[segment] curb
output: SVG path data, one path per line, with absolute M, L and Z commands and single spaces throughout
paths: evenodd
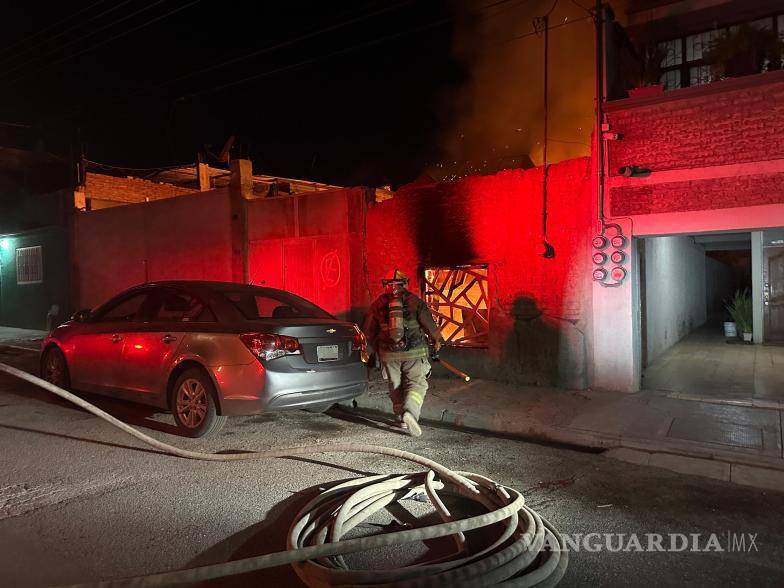
M 432 399 L 424 404 L 420 420 L 426 424 L 485 434 L 505 436 L 531 442 L 543 442 L 603 453 L 607 457 L 636 464 L 662 468 L 681 474 L 695 475 L 763 489 L 784 492 L 784 461 L 775 458 L 717 449 L 695 442 L 624 437 L 600 432 L 547 425 L 526 416 L 523 411 L 502 417 L 455 411 Z M 368 392 L 352 400 L 343 401 L 338 404 L 347 409 L 379 415 L 392 416 L 391 407 L 386 392 L 374 391 L 372 386 Z
M 623 447 L 607 450 L 604 455 L 610 458 L 639 465 L 658 467 L 679 473 L 711 478 L 742 485 L 777 491 L 784 492 L 784 470 L 768 468 L 727 461 L 659 452 L 650 452 Z

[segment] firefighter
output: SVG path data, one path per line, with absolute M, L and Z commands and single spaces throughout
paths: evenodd
M 442 343 L 437 327 L 427 306 L 421 299 L 407 290 L 408 278 L 396 269 L 392 278 L 382 280 L 384 291 L 373 304 L 364 320 L 363 329 L 371 349 L 375 351 L 380 361 L 382 370 L 389 386 L 389 393 L 398 425 L 414 436 L 421 436 L 421 429 L 418 422 L 425 395 L 428 388 L 427 378 L 430 372 L 428 342 L 432 343 L 437 353 Z

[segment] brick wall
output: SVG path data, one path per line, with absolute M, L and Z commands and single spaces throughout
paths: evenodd
M 590 268 L 591 195 L 589 159 L 583 157 L 551 166 L 548 186 L 548 237 L 557 255 L 549 260 L 538 255 L 542 228 L 542 169 L 504 171 L 492 176 L 472 176 L 454 183 L 403 186 L 392 199 L 370 207 L 367 214 L 366 249 L 368 289 L 375 294 L 380 291 L 380 280 L 399 267 L 416 283 L 425 267 L 480 263 L 488 265 L 491 306 L 489 347 L 480 351 L 461 349 L 452 351 L 452 359 L 476 375 L 524 383 L 585 387 L 585 342 L 583 336 L 590 312 Z
M 176 196 L 195 193 L 193 189 L 131 177 L 125 178 L 87 172 L 85 182 L 86 198 L 131 203 L 159 200 Z
M 723 177 L 697 179 L 689 175 L 689 170 L 784 159 L 784 72 L 771 72 L 762 75 L 723 81 L 705 86 L 676 90 L 653 99 L 633 101 L 628 100 L 608 105 L 608 119 L 612 130 L 623 134 L 623 140 L 608 142 L 608 175 L 616 176 L 620 167 L 634 165 L 652 170 L 651 179 L 643 184 L 610 187 L 610 213 L 614 216 L 625 216 L 716 209 L 784 203 L 783 173 L 755 173 L 753 168 L 737 174 L 728 173 Z M 665 182 L 656 182 L 656 172 L 679 170 Z
M 784 204 L 784 173 L 743 176 L 739 177 L 708 179 L 696 181 L 685 181 L 639 186 L 627 186 L 610 189 L 611 205 L 612 216 L 626 216 L 673 212 L 680 212 L 772 204 Z
M 744 79 L 728 80 L 701 87 L 678 90 L 664 95 L 665 99 L 637 107 L 630 101 L 622 108 L 607 113 L 612 130 L 624 134 L 623 140 L 609 142 L 609 174 L 615 175 L 621 166 L 636 165 L 658 171 L 718 165 L 784 158 L 784 72 L 772 72 Z

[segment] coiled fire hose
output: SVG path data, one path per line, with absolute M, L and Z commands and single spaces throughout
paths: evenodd
M 568 555 L 559 532 L 546 520 L 526 506 L 520 493 L 477 474 L 453 471 L 431 460 L 406 451 L 366 444 L 342 443 L 314 447 L 306 446 L 245 453 L 204 453 L 182 449 L 155 439 L 126 424 L 81 398 L 40 378 L 0 362 L 0 370 L 41 387 L 101 418 L 143 442 L 163 452 L 183 458 L 213 461 L 255 460 L 327 453 L 357 452 L 385 455 L 410 461 L 427 468 L 426 472 L 397 475 L 376 475 L 354 479 L 327 489 L 300 510 L 289 531 L 286 551 L 188 569 L 102 582 L 88 586 L 115 587 L 153 587 L 197 582 L 291 564 L 304 583 L 312 587 L 350 586 L 401 587 L 411 588 L 445 586 L 478 587 L 493 586 L 541 588 L 555 586 L 567 571 Z M 427 540 L 452 535 L 456 548 L 454 554 L 435 560 L 393 569 L 371 570 L 350 570 L 342 555 Z M 378 511 L 395 502 L 425 494 L 444 522 L 424 527 L 345 539 L 344 535 Z M 487 511 L 483 514 L 455 520 L 438 493 L 461 497 L 477 503 Z M 467 538 L 465 533 L 485 527 L 489 537 L 482 541 Z

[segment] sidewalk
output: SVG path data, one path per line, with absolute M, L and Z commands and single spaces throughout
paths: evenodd
M 19 328 L 4 326 L 0 326 L 0 345 L 19 347 L 38 350 L 41 345 L 41 341 L 45 338 L 47 333 L 45 331 Z
M 668 397 L 666 393 L 644 392 L 633 394 L 586 391 L 575 392 L 556 389 L 506 385 L 491 381 L 474 380 L 468 383 L 449 378 L 433 378 L 422 412 L 422 423 L 439 425 L 605 451 L 606 456 L 639 464 L 662 467 L 681 473 L 697 475 L 784 492 L 784 463 L 781 410 L 711 403 Z M 375 413 L 392 414 L 385 381 L 372 381 L 368 393 L 343 405 Z

